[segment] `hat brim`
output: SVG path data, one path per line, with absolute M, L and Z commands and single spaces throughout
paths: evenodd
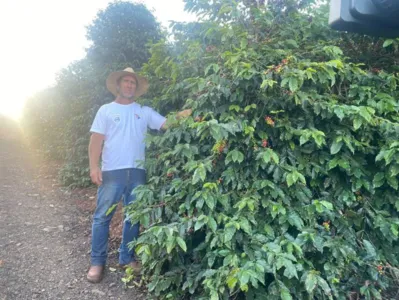
M 149 85 L 148 80 L 144 77 L 139 76 L 135 73 L 130 72 L 126 71 L 118 71 L 110 74 L 107 79 L 106 82 L 107 89 L 115 96 L 118 96 L 118 83 L 117 83 L 120 78 L 126 76 L 131 76 L 135 78 L 137 82 L 136 90 L 133 98 L 137 98 L 141 96 L 147 92 L 148 90 Z

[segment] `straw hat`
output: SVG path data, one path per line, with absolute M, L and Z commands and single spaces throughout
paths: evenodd
M 115 96 L 119 95 L 118 94 L 118 87 L 117 89 L 118 81 L 119 79 L 124 76 L 131 76 L 135 78 L 137 82 L 136 92 L 135 93 L 134 97 L 136 98 L 146 93 L 148 89 L 149 85 L 148 81 L 147 79 L 136 74 L 133 69 L 133 68 L 128 67 L 130 68 L 127 68 L 122 71 L 117 71 L 110 74 L 107 79 L 106 82 L 107 89 Z

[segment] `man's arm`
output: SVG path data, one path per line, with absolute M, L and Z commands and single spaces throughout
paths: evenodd
M 99 166 L 99 162 L 101 154 L 102 149 L 102 145 L 105 136 L 101 134 L 97 133 L 92 133 L 90 140 L 88 151 L 89 152 L 90 172 L 91 181 L 97 185 L 101 185 L 102 181 L 102 174 L 101 170 Z
M 176 118 L 179 119 L 187 117 L 191 115 L 192 113 L 192 109 L 187 109 L 182 111 L 181 111 L 176 114 Z M 167 130 L 168 127 L 167 126 L 165 121 L 161 127 L 162 130 Z

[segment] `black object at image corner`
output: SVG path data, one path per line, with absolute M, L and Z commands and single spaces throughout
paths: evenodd
M 330 9 L 329 23 L 332 28 L 338 30 L 352 32 L 383 37 L 394 38 L 399 37 L 399 0 L 331 0 Z

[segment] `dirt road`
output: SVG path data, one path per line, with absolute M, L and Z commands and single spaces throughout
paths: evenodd
M 108 267 L 104 280 L 99 284 L 91 284 L 86 281 L 86 273 L 89 265 L 90 251 L 90 231 L 91 213 L 80 210 L 75 204 L 80 201 L 87 201 L 59 187 L 54 176 L 55 172 L 49 172 L 49 167 L 45 165 L 18 139 L 5 138 L 0 136 L 0 300 L 45 299 L 145 299 L 135 287 L 126 288 L 121 281 L 123 271 L 111 271 Z M 110 255 L 109 266 L 113 266 L 117 261 L 117 255 L 114 250 Z

